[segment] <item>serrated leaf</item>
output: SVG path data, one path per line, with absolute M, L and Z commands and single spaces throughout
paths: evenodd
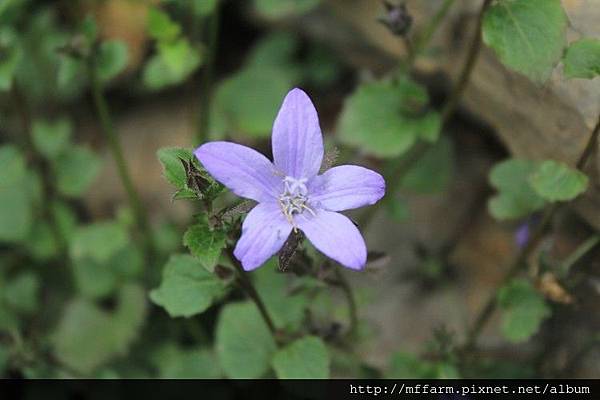
M 567 78 L 573 78 L 592 79 L 600 75 L 600 40 L 591 38 L 585 38 L 572 43 L 570 45 L 567 49 L 563 60 L 564 64 L 564 73 Z
M 534 81 L 543 82 L 549 77 L 552 70 L 561 57 L 566 41 L 567 18 L 561 4 L 560 0 L 502 0 L 494 3 L 486 12 L 483 22 L 483 41 L 494 50 L 502 62 L 509 67 L 528 76 Z
M 52 160 L 59 156 L 67 147 L 69 144 L 72 132 L 72 126 L 70 121 L 64 117 L 53 121 L 39 120 L 34 121 L 32 128 L 33 142 L 38 152 L 48 159 Z
M 55 169 L 57 189 L 64 195 L 68 197 L 80 197 L 86 192 L 96 178 L 100 170 L 101 162 L 97 155 L 88 148 L 80 146 L 73 146 L 66 149 L 56 160 L 54 165 Z
M 191 150 L 186 148 L 166 147 L 167 148 L 162 148 L 157 151 L 157 156 L 163 167 L 163 174 L 168 181 L 180 190 L 185 188 L 187 179 L 186 172 L 182 163 L 181 159 L 188 161 L 192 159 L 193 155 Z
M 172 255 L 164 268 L 161 285 L 150 293 L 151 300 L 156 304 L 165 308 L 171 317 L 189 317 L 203 312 L 225 293 L 225 284 L 215 275 L 207 271 L 196 259 L 189 255 Z
M 538 164 L 534 161 L 515 159 L 509 159 L 495 165 L 490 173 L 490 182 L 492 186 L 496 188 L 498 192 L 488 203 L 488 209 L 493 217 L 500 220 L 520 218 L 541 209 L 545 204 L 544 199 L 534 191 L 529 182 L 529 177 L 535 170 Z
M 438 142 L 431 146 L 410 170 L 406 174 L 402 180 L 402 187 L 419 193 L 436 193 L 444 191 L 447 187 L 452 178 L 454 170 L 454 151 L 452 143 L 447 137 L 442 137 Z
M 114 40 L 112 41 L 106 41 L 101 44 L 98 50 L 97 60 L 97 64 L 96 66 L 99 79 L 103 82 L 107 82 L 109 81 L 121 73 L 127 65 L 128 61 L 128 50 L 127 45 L 123 42 Z
M 346 99 L 341 115 L 338 128 L 338 133 L 341 140 L 349 145 L 357 147 L 367 152 L 380 157 L 393 157 L 401 155 L 411 148 L 419 136 L 431 140 L 435 138 L 431 128 L 436 126 L 435 121 L 439 119 L 431 114 L 422 112 L 428 101 L 427 93 L 423 87 L 407 79 L 403 79 L 396 84 L 382 81 L 366 83 L 359 86 L 353 94 Z
M 52 337 L 54 356 L 62 363 L 75 370 L 88 375 L 103 364 L 120 355 L 124 355 L 135 338 L 145 318 L 146 306 L 143 289 L 135 285 L 130 285 L 123 288 L 120 293 L 117 309 L 112 313 L 101 310 L 92 302 L 82 299 L 75 299 L 68 304 L 56 330 Z
M 568 201 L 573 199 L 583 193 L 587 189 L 589 180 L 585 174 L 575 169 L 571 169 L 570 167 L 563 163 L 551 160 L 547 160 L 540 164 L 530 178 L 530 182 L 533 188 L 538 195 L 546 200 L 551 202 L 558 201 Z
M 278 379 L 325 379 L 329 378 L 330 359 L 326 345 L 320 338 L 313 336 L 307 336 L 294 342 L 280 350 L 274 355 L 272 363 Z
M 148 32 L 151 37 L 157 40 L 167 41 L 176 39 L 181 34 L 181 27 L 175 22 L 171 18 L 167 13 L 157 8 L 151 8 L 148 12 L 147 27 Z
M 500 307 L 503 311 L 501 329 L 504 336 L 513 343 L 522 342 L 528 339 L 537 332 L 542 322 L 551 314 L 551 310 L 546 304 L 542 295 L 538 293 L 532 285 L 527 281 L 523 279 L 516 279 L 499 290 L 498 294 L 498 302 Z
M 189 227 L 183 237 L 183 243 L 200 262 L 205 269 L 212 273 L 220 257 L 222 249 L 225 247 L 226 235 L 224 231 L 210 228 L 205 218 L 199 222 Z
M 229 303 L 222 310 L 218 319 L 216 331 L 216 348 L 219 361 L 227 377 L 235 379 L 254 379 L 262 377 L 269 369 L 271 358 L 276 350 L 276 344 L 267 326 L 255 305 L 249 302 Z

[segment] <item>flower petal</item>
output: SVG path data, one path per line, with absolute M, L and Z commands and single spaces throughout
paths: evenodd
M 287 239 L 292 229 L 291 225 L 286 219 L 277 203 L 273 202 L 261 203 L 251 210 L 245 219 L 242 228 L 242 235 L 234 250 L 234 254 L 237 259 L 241 261 L 243 268 L 248 271 L 252 270 L 260 266 L 280 249 Z
M 357 228 L 350 219 L 339 213 L 322 210 L 318 210 L 315 216 L 305 212 L 295 218 L 299 227 L 318 250 L 348 268 L 359 270 L 365 266 L 367 254 L 366 246 L 363 238 Z
M 194 154 L 212 176 L 239 196 L 258 201 L 271 201 L 278 196 L 282 189 L 282 178 L 276 175 L 274 166 L 266 157 L 251 148 L 230 142 L 209 142 L 199 147 Z
M 316 110 L 307 94 L 300 89 L 296 89 L 290 91 L 285 98 L 274 123 L 272 137 L 272 147 L 275 166 L 286 175 L 298 179 L 314 177 L 320 169 L 323 157 L 323 139 Z
M 309 189 L 311 203 L 316 207 L 332 211 L 341 211 L 360 207 L 373 204 L 383 197 L 385 193 L 385 181 L 381 175 L 369 169 L 363 167 L 350 165 L 335 167 L 316 177 L 309 184 Z

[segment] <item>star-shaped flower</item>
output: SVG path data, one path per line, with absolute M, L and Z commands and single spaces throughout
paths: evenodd
M 361 269 L 365 266 L 367 252 L 365 242 L 359 231 L 352 221 L 338 212 L 373 204 L 385 194 L 385 182 L 381 175 L 364 167 L 349 165 L 337 166 L 319 175 L 324 154 L 323 139 L 316 110 L 309 97 L 301 89 L 293 89 L 287 95 L 274 123 L 272 137 L 273 163 L 260 153 L 246 146 L 223 141 L 205 143 L 195 151 L 195 155 L 212 176 L 239 196 L 259 202 L 249 213 L 243 222 L 242 235 L 234 250 L 235 257 L 240 260 L 245 270 L 254 270 L 280 250 L 293 230 L 300 229 L 319 251 L 348 268 Z

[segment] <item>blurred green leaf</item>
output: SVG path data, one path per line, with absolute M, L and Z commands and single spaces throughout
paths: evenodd
M 570 201 L 587 190 L 589 179 L 585 174 L 563 163 L 551 160 L 548 160 L 541 163 L 530 177 L 530 183 L 537 194 L 544 199 L 551 202 L 558 201 Z
M 36 261 L 45 261 L 50 259 L 57 255 L 57 245 L 54 234 L 49 224 L 44 221 L 37 221 L 37 223 L 33 224 L 30 234 L 26 242 L 27 251 Z
M 97 61 L 97 65 L 96 65 L 98 76 L 101 82 L 107 82 L 119 75 L 126 68 L 128 61 L 128 51 L 127 46 L 124 42 L 112 40 L 114 41 L 108 41 L 102 42 L 98 50 Z
M 600 40 L 591 38 L 585 38 L 572 43 L 567 49 L 563 60 L 564 64 L 564 73 L 567 78 L 573 78 L 592 79 L 600 75 Z
M 126 230 L 116 222 L 110 221 L 98 222 L 78 228 L 70 246 L 70 254 L 73 259 L 83 259 L 88 258 L 101 264 L 105 264 L 119 251 L 126 247 L 129 242 L 129 236 Z
M 420 359 L 414 354 L 403 352 L 397 352 L 392 355 L 391 365 L 385 376 L 388 379 L 452 379 L 461 378 L 456 367 L 449 363 L 444 361 L 436 362 Z
M 172 255 L 164 268 L 162 281 L 160 286 L 150 292 L 150 298 L 156 304 L 164 307 L 171 317 L 189 317 L 204 312 L 216 300 L 225 294 L 225 285 L 217 276 L 209 272 L 200 264 L 198 260 L 189 255 Z
M 196 15 L 201 16 L 205 16 L 209 15 L 213 13 L 217 7 L 219 0 L 192 0 L 193 4 L 193 9 Z
M 68 207 L 65 203 L 59 202 L 55 202 L 51 207 L 59 230 L 63 238 L 68 242 L 72 240 L 77 224 L 77 218 L 72 209 Z
M 334 51 L 328 47 L 312 44 L 309 49 L 307 56 L 302 66 L 303 81 L 320 88 L 324 88 L 332 85 L 341 74 L 342 66 Z
M 386 203 L 388 213 L 392 217 L 394 221 L 399 222 L 403 222 L 407 220 L 410 216 L 410 210 L 406 200 L 396 198 L 393 200 Z
M 193 155 L 191 150 L 186 148 L 166 147 L 158 150 L 157 152 L 157 156 L 163 167 L 163 173 L 166 179 L 178 189 L 182 189 L 186 187 L 187 178 L 185 170 L 181 160 L 189 161 L 192 160 Z
M 48 159 L 52 160 L 58 157 L 68 147 L 72 132 L 72 126 L 70 121 L 66 118 L 61 118 L 53 121 L 41 120 L 34 121 L 32 129 L 33 141 L 38 152 Z
M 3 56 L 0 60 L 0 92 L 11 90 L 14 75 L 20 60 L 20 52 L 17 48 L 6 51 L 7 55 Z
M 255 282 L 255 286 L 263 301 L 277 328 L 286 329 L 293 332 L 300 328 L 305 316 L 305 311 L 308 305 L 309 300 L 304 294 L 300 293 L 291 295 L 291 289 L 288 283 L 288 275 L 278 272 L 275 260 L 270 260 L 266 265 L 252 273 Z
M 206 218 L 202 218 L 199 222 L 189 227 L 183 237 L 183 243 L 200 262 L 203 267 L 208 271 L 212 273 L 219 259 L 222 250 L 225 246 L 226 242 L 226 233 L 218 229 L 211 229 L 207 222 Z
M 125 355 L 129 347 L 137 335 L 145 318 L 146 310 L 145 296 L 142 288 L 136 285 L 124 286 L 119 295 L 118 306 L 114 312 L 110 313 L 101 309 L 92 302 L 82 299 L 75 299 L 68 304 L 56 330 L 52 338 L 55 357 L 62 363 L 75 370 L 85 374 L 89 374 L 102 365 L 118 356 Z
M 221 372 L 214 354 L 207 349 L 198 347 L 190 348 L 185 348 L 175 344 L 170 343 L 159 348 L 153 355 L 153 360 L 159 370 L 159 378 L 166 379 L 215 379 L 221 377 Z
M 502 0 L 494 3 L 486 12 L 483 22 L 483 41 L 494 50 L 502 62 L 511 68 L 526 75 L 535 81 L 541 82 L 546 80 L 561 57 L 566 41 L 567 18 L 561 4 L 560 0 Z
M 298 68 L 293 62 L 292 57 L 298 43 L 291 35 L 270 35 L 257 44 L 249 58 L 244 68 L 221 82 L 218 87 L 215 94 L 211 130 L 213 135 L 222 136 L 227 133 L 232 134 L 243 134 L 256 137 L 266 137 L 270 135 L 273 122 L 283 99 L 285 95 L 298 80 L 300 76 Z
M 10 145 L 0 146 L 0 242 L 18 242 L 26 238 L 30 231 L 33 219 L 31 183 L 25 168 L 25 160 L 22 154 L 15 146 Z
M 402 187 L 406 189 L 420 193 L 437 193 L 445 191 L 452 178 L 454 171 L 454 150 L 451 140 L 446 137 L 442 137 L 438 142 L 431 146 L 412 168 L 406 174 L 402 180 Z
M 171 18 L 167 13 L 157 8 L 150 8 L 148 14 L 147 27 L 149 35 L 154 39 L 162 41 L 168 41 L 176 39 L 181 34 L 181 27 L 175 22 Z
M 537 332 L 542 322 L 551 315 L 551 310 L 546 304 L 542 295 L 538 293 L 532 285 L 524 279 L 516 279 L 499 290 L 498 294 L 498 303 L 503 312 L 501 329 L 503 334 L 509 341 L 517 343 L 525 341 Z
M 293 342 L 275 353 L 272 363 L 278 379 L 325 379 L 329 378 L 329 374 L 330 360 L 326 345 L 320 338 L 313 336 L 307 336 Z
M 29 271 L 21 273 L 5 283 L 2 287 L 2 296 L 6 304 L 10 306 L 13 311 L 24 314 L 30 314 L 36 311 L 38 304 L 38 294 L 40 286 L 40 283 L 37 275 Z
M 216 331 L 216 349 L 219 361 L 227 377 L 235 379 L 254 379 L 262 377 L 269 369 L 271 358 L 276 350 L 276 344 L 267 326 L 255 305 L 249 302 L 230 303 L 223 307 L 218 319 Z
M 533 161 L 516 159 L 509 159 L 495 165 L 490 173 L 490 182 L 492 186 L 496 188 L 498 192 L 488 203 L 488 209 L 493 217 L 500 220 L 521 218 L 531 213 L 541 209 L 544 205 L 544 199 L 534 191 L 529 182 L 529 176 L 536 170 L 538 163 Z
M 408 79 L 402 79 L 396 84 L 389 82 L 372 82 L 360 85 L 351 96 L 346 99 L 339 123 L 338 131 L 340 139 L 349 145 L 357 147 L 367 152 L 380 157 L 393 157 L 401 155 L 409 149 L 420 136 L 430 140 L 436 136 L 431 133 L 433 122 L 438 118 L 428 113 L 423 113 L 422 109 L 427 105 L 428 97 L 424 88 Z
M 93 299 L 102 298 L 111 294 L 116 290 L 117 284 L 117 277 L 108 263 L 104 264 L 90 258 L 81 258 L 73 261 L 72 266 L 74 280 L 78 290 L 82 297 Z
M 320 2 L 320 0 L 254 0 L 256 10 L 261 14 L 269 18 L 279 18 L 306 13 L 316 7 Z
M 176 85 L 186 80 L 200 65 L 202 61 L 202 56 L 199 50 L 191 46 L 188 40 L 183 37 L 177 40 L 166 42 L 160 42 L 158 46 L 158 53 L 151 58 L 146 65 L 143 72 L 143 81 L 146 87 L 151 90 L 158 90 L 168 86 Z
M 80 146 L 71 146 L 66 149 L 56 160 L 55 164 L 56 184 L 58 190 L 64 195 L 68 197 L 79 197 L 83 195 L 91 185 L 96 178 L 100 170 L 101 162 L 97 155 L 88 148 Z

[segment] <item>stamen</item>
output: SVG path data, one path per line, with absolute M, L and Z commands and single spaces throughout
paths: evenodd
M 316 215 L 313 209 L 310 207 L 308 195 L 308 189 L 306 185 L 307 180 L 306 178 L 298 179 L 287 176 L 283 179 L 284 187 L 283 193 L 279 197 L 278 201 L 283 213 L 288 221 L 294 228 L 294 232 L 297 232 L 297 226 L 294 219 L 294 215 L 303 213 L 305 209 L 314 216 Z

